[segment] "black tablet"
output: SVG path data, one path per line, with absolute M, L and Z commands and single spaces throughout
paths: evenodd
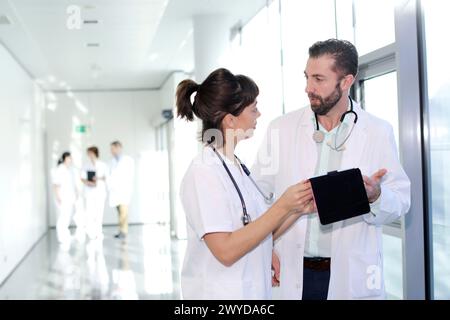
M 334 171 L 322 176 L 316 177 L 309 179 L 311 183 L 321 225 L 325 225 L 357 216 L 365 214 L 370 212 L 370 207 L 362 176 L 359 168 L 342 171 Z
M 87 171 L 87 180 L 93 182 L 94 180 L 95 175 L 96 177 L 96 172 L 94 171 Z

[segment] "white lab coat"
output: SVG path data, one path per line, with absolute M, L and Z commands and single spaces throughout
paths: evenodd
M 107 179 L 107 183 L 109 192 L 109 205 L 112 207 L 116 207 L 120 205 L 130 205 L 133 190 L 134 178 L 134 160 L 130 157 L 126 155 L 122 155 L 117 161 L 116 157 L 111 160 L 109 177 L 108 175 Z
M 253 249 L 229 267 L 225 266 L 215 258 L 203 239 L 204 234 L 219 232 L 232 232 L 242 228 L 242 205 L 236 190 L 222 163 L 210 147 L 206 147 L 194 160 L 189 167 L 182 181 L 180 189 L 180 197 L 186 216 L 188 242 L 181 277 L 182 294 L 184 299 L 271 299 L 271 261 L 273 244 L 271 234 Z M 240 190 L 247 206 L 247 211 L 253 220 L 257 219 L 267 209 L 263 199 L 246 175 L 241 173 L 237 166 L 222 155 Z
M 386 122 L 367 113 L 354 102 L 354 109 L 358 115 L 358 121 L 345 147 L 340 170 L 360 168 L 363 175 L 370 176 L 379 169 L 386 168 L 387 172 L 381 183 L 381 196 L 371 207 L 372 213 L 332 224 L 331 269 L 328 299 L 385 299 L 385 291 L 383 278 L 382 225 L 392 222 L 408 212 L 410 205 L 410 182 L 401 166 L 399 161 L 392 127 Z M 317 160 L 317 147 L 312 138 L 314 127 L 311 119 L 313 114 L 309 106 L 278 118 L 271 123 L 259 152 L 252 173 L 260 184 L 272 190 L 278 198 L 289 186 L 314 176 L 314 172 Z M 280 291 L 282 299 L 301 299 L 303 286 L 303 260 L 307 222 L 307 217 L 303 216 L 276 242 L 275 249 L 281 259 Z M 272 129 L 275 135 L 269 136 Z
M 102 234 L 102 228 L 104 208 L 106 199 L 106 185 L 105 180 L 101 180 L 100 178 L 107 178 L 108 168 L 104 162 L 97 160 L 95 164 L 90 161 L 83 166 L 82 175 L 82 179 L 87 180 L 87 171 L 96 171 L 96 176 L 99 180 L 96 181 L 96 186 L 92 186 L 84 185 L 84 191 L 86 210 L 87 231 L 90 237 L 93 238 Z

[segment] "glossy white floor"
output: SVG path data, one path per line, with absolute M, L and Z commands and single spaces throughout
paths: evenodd
M 180 271 L 187 241 L 171 240 L 168 226 L 146 225 L 144 226 L 130 226 L 129 235 L 126 240 L 120 240 L 113 238 L 118 228 L 112 227 L 104 228 L 104 241 L 83 241 L 74 237 L 68 245 L 59 245 L 56 239 L 55 229 L 50 230 L 40 241 L 30 253 L 0 288 L 0 299 L 154 299 L 180 299 Z
M 146 225 L 144 226 L 131 226 L 128 238 L 124 241 L 112 238 L 117 231 L 117 227 L 104 227 L 104 241 L 81 241 L 74 236 L 69 245 L 59 245 L 56 239 L 55 229 L 50 230 L 38 243 L 0 288 L 0 300 L 9 299 L 174 299 L 180 299 L 180 272 L 186 246 L 186 240 L 172 240 L 168 226 Z M 385 235 L 383 239 L 386 286 L 389 299 L 402 299 L 401 239 Z M 450 286 L 449 281 L 439 282 L 438 289 L 448 294 Z M 273 299 L 279 298 L 279 291 L 277 287 L 273 291 Z M 438 254 L 437 259 L 442 258 Z

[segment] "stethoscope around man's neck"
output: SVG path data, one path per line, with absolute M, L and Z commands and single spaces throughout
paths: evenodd
M 339 125 L 336 131 L 334 141 L 334 146 L 329 142 L 327 143 L 330 148 L 335 151 L 341 151 L 345 150 L 344 145 L 349 138 L 358 120 L 358 116 L 353 107 L 353 101 L 349 96 L 350 106 L 350 110 L 343 113 L 340 119 Z M 343 122 L 347 114 L 353 114 L 354 118 L 352 128 L 343 141 L 343 142 L 337 145 L 337 138 Z M 325 138 L 325 134 L 321 131 L 319 127 L 319 123 L 317 113 L 314 113 L 316 125 L 316 127 L 312 137 L 316 143 L 322 143 Z
M 215 148 L 212 144 L 214 137 L 212 137 L 208 144 L 212 149 L 220 160 L 235 188 L 237 192 L 241 202 L 243 212 L 242 221 L 245 226 L 251 222 L 251 218 L 247 211 L 247 208 L 242 194 L 234 178 L 224 160 L 220 154 Z M 236 155 L 234 156 L 243 170 L 244 172 L 251 181 L 258 191 L 262 196 L 267 204 L 272 203 L 274 195 L 271 191 L 268 196 L 262 191 L 252 177 L 251 177 L 249 169 L 244 165 Z

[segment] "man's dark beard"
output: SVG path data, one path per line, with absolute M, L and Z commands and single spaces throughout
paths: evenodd
M 343 93 L 339 82 L 338 83 L 335 89 L 328 97 L 324 98 L 320 96 L 312 94 L 309 94 L 308 97 L 316 99 L 320 101 L 320 105 L 312 105 L 311 103 L 311 107 L 312 111 L 321 116 L 326 115 L 338 102 L 341 98 Z

